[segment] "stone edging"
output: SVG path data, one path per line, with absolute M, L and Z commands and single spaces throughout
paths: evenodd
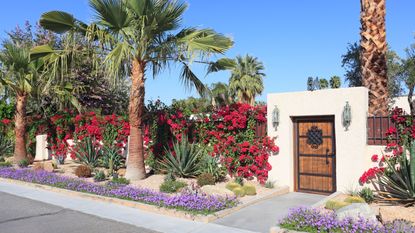
M 279 187 L 274 189 L 276 190 L 268 195 L 261 196 L 247 203 L 241 204 L 237 206 L 232 208 L 219 211 L 213 214 L 207 215 L 206 216 L 200 215 L 194 215 L 180 211 L 165 208 L 137 202 L 133 201 L 110 197 L 102 196 L 59 188 L 45 185 L 26 182 L 18 180 L 8 179 L 4 178 L 0 178 L 0 182 L 4 182 L 36 188 L 63 194 L 75 197 L 88 199 L 91 200 L 116 204 L 128 207 L 135 208 L 146 211 L 189 220 L 207 223 L 211 222 L 218 219 L 226 216 L 239 210 L 243 208 L 264 200 L 280 195 L 285 194 L 289 192 L 288 186 Z

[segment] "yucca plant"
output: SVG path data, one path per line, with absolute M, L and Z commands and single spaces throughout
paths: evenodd
M 166 150 L 166 155 L 164 159 L 158 161 L 159 164 L 162 170 L 166 172 L 168 171 L 178 177 L 182 177 L 186 178 L 195 177 L 200 174 L 201 167 L 200 160 L 203 154 L 201 149 L 195 144 L 189 143 L 185 136 L 180 142 L 175 142 L 173 146 L 173 150 Z
M 401 156 L 397 158 L 396 162 L 392 162 L 389 158 L 385 160 L 387 166 L 384 174 L 378 175 L 378 179 L 375 181 L 378 185 L 378 191 L 377 189 L 378 197 L 379 201 L 390 202 L 395 202 L 403 204 L 407 206 L 414 205 L 415 203 L 415 195 L 414 178 L 412 177 L 415 166 L 411 166 L 411 164 L 406 155 L 405 150 Z M 414 161 L 415 159 L 415 144 L 413 143 L 411 144 L 409 152 L 411 160 Z
M 97 166 L 98 166 L 100 157 L 102 156 L 102 150 L 94 138 L 89 137 L 85 137 L 82 141 L 78 142 L 75 147 L 75 154 L 78 161 L 79 162 L 83 164 L 93 168 Z

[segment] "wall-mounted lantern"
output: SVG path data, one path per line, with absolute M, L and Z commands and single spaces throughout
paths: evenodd
M 279 127 L 280 119 L 280 115 L 278 107 L 275 104 L 274 109 L 272 113 L 272 125 L 277 132 L 278 125 Z
M 348 101 L 346 101 L 346 105 L 344 106 L 342 116 L 342 120 L 343 126 L 344 126 L 346 131 L 347 131 L 351 123 L 351 117 L 352 119 L 351 111 L 351 107 Z

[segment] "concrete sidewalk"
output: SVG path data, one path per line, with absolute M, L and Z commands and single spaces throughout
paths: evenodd
M 269 232 L 270 227 L 274 226 L 278 219 L 287 214 L 289 209 L 299 206 L 309 206 L 323 199 L 326 196 L 300 193 L 291 193 L 275 197 L 244 208 L 212 223 L 203 223 L 167 216 L 110 203 L 84 199 L 79 197 L 70 196 L 63 194 L 35 188 L 22 185 L 9 183 L 0 181 L 0 191 L 14 195 L 31 199 L 57 206 L 108 219 L 160 232 L 175 233 L 185 233 L 189 232 L 202 233 L 240 233 Z
M 302 206 L 310 206 L 325 198 L 326 196 L 302 193 L 290 193 L 279 196 L 263 201 L 251 206 L 246 207 L 236 212 L 215 221 L 213 222 L 218 224 L 231 227 L 235 227 L 246 230 L 250 230 L 264 233 L 269 232 L 270 228 L 276 224 L 281 218 L 285 217 L 288 212 L 291 208 Z

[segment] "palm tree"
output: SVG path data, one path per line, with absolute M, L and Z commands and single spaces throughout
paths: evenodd
M 29 51 L 31 51 L 27 47 L 10 42 L 6 42 L 3 46 L 3 48 L 0 54 L 0 82 L 3 87 L 15 93 L 16 102 L 15 119 L 15 141 L 14 160 L 17 162 L 27 157 L 26 144 L 25 135 L 26 137 L 26 106 L 29 95 L 30 96 L 37 85 L 36 82 L 38 78 L 38 69 L 40 66 L 34 62 L 30 62 Z
M 212 106 L 215 107 L 227 105 L 231 104 L 233 101 L 232 97 L 230 95 L 229 91 L 229 87 L 226 83 L 220 82 L 216 82 L 218 83 L 213 83 L 211 84 L 209 89 L 210 91 L 210 98 Z
M 60 33 L 74 31 L 82 33 L 90 40 L 97 40 L 103 48 L 106 56 L 105 63 L 107 71 L 112 74 L 114 78 L 122 77 L 123 74 L 128 74 L 131 79 L 129 106 L 130 135 L 129 154 L 127 165 L 126 177 L 133 180 L 145 178 L 146 174 L 144 165 L 142 127 L 142 120 L 144 111 L 145 81 L 150 69 L 154 77 L 173 63 L 182 65 L 181 80 L 188 87 L 195 87 L 200 94 L 207 92 L 205 86 L 191 70 L 190 63 L 195 62 L 206 63 L 208 55 L 217 54 L 222 54 L 234 44 L 230 39 L 210 29 L 183 28 L 181 24 L 184 13 L 188 5 L 180 1 L 158 0 L 90 0 L 89 3 L 95 15 L 96 21 L 88 25 L 76 19 L 70 14 L 59 11 L 48 12 L 42 15 L 39 23 L 45 28 Z M 46 52 L 51 49 L 43 48 Z
M 360 43 L 361 49 L 361 68 L 363 85 L 369 89 L 369 114 L 380 114 L 384 115 L 388 114 L 388 102 L 388 91 L 387 62 L 386 55 L 387 49 L 385 25 L 385 16 L 386 12 L 385 5 L 385 0 L 361 0 L 361 39 Z
M 243 56 L 237 56 L 236 59 L 232 59 L 224 58 L 210 64 L 208 72 L 215 72 L 221 70 L 231 70 L 231 76 L 229 80 L 229 90 L 232 96 L 236 97 L 238 102 L 243 103 L 248 103 L 252 105 L 255 103 L 255 96 L 261 94 L 264 88 L 263 83 L 263 78 L 266 76 L 263 72 L 264 68 L 263 64 L 255 57 L 248 55 Z

